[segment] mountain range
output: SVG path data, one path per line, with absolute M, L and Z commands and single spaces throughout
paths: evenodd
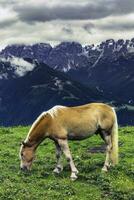
M 102 101 L 105 99 L 101 93 L 97 89 L 93 88 L 87 88 L 79 83 L 70 79 L 62 73 L 54 70 L 45 64 L 36 64 L 34 70 L 28 72 L 25 76 L 18 78 L 3 80 L 0 85 L 1 106 L 0 110 L 1 116 L 1 123 L 4 123 L 4 125 L 28 124 L 32 123 L 39 114 L 43 111 L 47 110 L 55 105 L 66 105 L 71 106 L 83 104 L 94 101 Z
M 53 106 L 59 104 L 73 106 L 95 101 L 106 102 L 117 107 L 119 122 L 121 125 L 134 124 L 133 116 L 134 112 L 134 39 L 126 40 L 121 39 L 117 41 L 110 39 L 98 45 L 91 45 L 83 46 L 76 42 L 63 42 L 53 48 L 50 44 L 42 43 L 31 45 L 11 45 L 4 48 L 0 53 L 0 106 L 0 116 L 2 116 L 0 120 L 0 125 L 7 125 L 30 124 L 38 115 L 41 112 L 48 109 Z

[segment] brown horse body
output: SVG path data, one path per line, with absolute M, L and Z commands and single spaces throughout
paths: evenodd
M 116 114 L 113 108 L 105 104 L 99 103 L 92 103 L 84 105 L 75 107 L 56 106 L 46 112 L 42 113 L 33 124 L 29 132 L 27 137 L 23 143 L 21 147 L 20 153 L 21 159 L 21 169 L 30 169 L 32 162 L 34 158 L 35 151 L 39 144 L 46 138 L 50 138 L 55 142 L 56 148 L 57 165 L 53 172 L 59 173 L 63 169 L 60 158 L 63 151 L 70 165 L 72 173 L 71 172 L 71 177 L 73 180 L 77 178 L 78 171 L 75 166 L 70 152 L 68 144 L 68 140 L 80 140 L 85 139 L 91 136 L 96 133 L 99 133 L 106 143 L 107 145 L 106 154 L 106 158 L 103 169 L 105 171 L 107 171 L 110 165 L 111 160 L 113 165 L 117 164 L 118 160 L 118 126 L 117 121 Z

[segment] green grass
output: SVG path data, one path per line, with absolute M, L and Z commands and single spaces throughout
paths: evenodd
M 114 168 L 111 168 L 108 173 L 100 172 L 105 159 L 105 154 L 101 153 L 90 153 L 89 149 L 103 144 L 103 142 L 100 137 L 96 135 L 86 140 L 79 142 L 69 142 L 75 163 L 79 171 L 79 177 L 74 183 L 70 179 L 70 169 L 63 157 L 64 171 L 59 175 L 54 175 L 52 171 L 54 169 L 56 160 L 55 157 L 55 147 L 52 141 L 46 140 L 38 147 L 37 156 L 30 173 L 22 173 L 19 169 L 19 165 L 20 163 L 18 155 L 21 141 L 26 137 L 29 127 L 15 127 L 13 128 L 0 128 L 0 196 L 0 200 L 74 200 L 112 200 L 134 200 L 134 127 L 119 128 L 120 159 L 119 165 Z

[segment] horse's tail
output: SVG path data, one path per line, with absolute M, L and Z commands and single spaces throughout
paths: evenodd
M 110 158 L 111 156 L 111 160 L 113 164 L 114 165 L 118 164 L 118 125 L 116 113 L 114 108 L 113 107 L 114 117 L 114 123 L 112 128 L 111 137 L 112 146 L 111 153 Z

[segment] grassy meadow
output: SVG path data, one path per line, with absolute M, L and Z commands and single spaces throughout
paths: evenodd
M 70 179 L 70 169 L 64 157 L 63 156 L 64 170 L 60 175 L 56 175 L 52 172 L 55 166 L 56 161 L 55 156 L 55 146 L 51 140 L 45 140 L 39 147 L 36 154 L 37 156 L 30 173 L 25 173 L 20 171 L 19 168 L 20 161 L 18 155 L 21 141 L 26 137 L 29 127 L 21 127 L 6 128 L 0 127 L 0 200 L 91 200 L 134 200 L 134 127 L 125 127 L 119 129 L 119 156 L 120 160 L 119 165 L 114 168 L 111 168 L 108 173 L 100 172 L 105 159 L 105 153 L 93 151 L 93 147 L 99 147 L 104 144 L 101 138 L 97 135 L 94 136 L 86 140 L 80 141 L 73 141 L 69 142 L 72 154 L 76 165 L 79 171 L 79 178 L 73 182 Z

